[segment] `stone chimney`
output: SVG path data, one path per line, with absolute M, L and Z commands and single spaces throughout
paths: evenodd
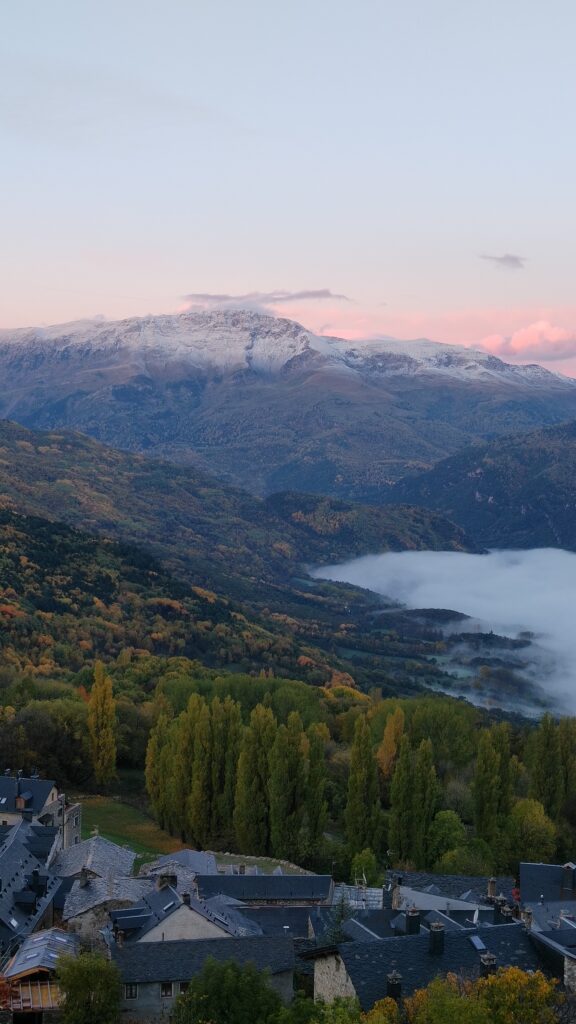
M 80 872 L 79 881 L 80 886 L 85 887 L 89 884 L 90 880 L 90 876 L 88 871 L 86 867 L 83 867 Z
M 501 908 L 500 913 L 501 924 L 514 924 L 513 910 L 510 906 L 506 905 Z
M 525 907 L 522 913 L 522 919 L 526 929 L 530 931 L 532 927 L 533 915 L 533 910 L 529 907 Z
M 415 907 L 411 907 L 406 913 L 406 934 L 411 935 L 415 935 L 420 933 L 420 913 L 419 909 Z
M 488 880 L 487 889 L 487 893 L 488 899 L 492 900 L 496 898 L 496 888 L 497 882 L 496 878 L 492 876 Z
M 500 895 L 501 896 L 496 897 L 494 903 L 494 915 L 493 924 L 499 924 L 503 923 L 502 911 L 506 904 L 506 900 L 504 896 Z
M 483 977 L 487 977 L 496 971 L 497 958 L 493 953 L 486 951 L 480 955 L 480 975 Z
M 394 970 L 387 975 L 387 989 L 386 993 L 387 997 L 399 1001 L 401 997 L 401 990 L 402 976 L 398 971 Z
M 430 926 L 429 947 L 429 951 L 431 955 L 440 955 L 444 952 L 445 934 L 445 930 L 444 926 L 441 922 L 433 921 Z

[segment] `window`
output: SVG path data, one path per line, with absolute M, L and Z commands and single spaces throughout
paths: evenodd
M 125 983 L 125 999 L 136 999 L 138 995 L 138 985 L 135 983 Z
M 76 815 L 73 820 L 73 824 L 75 828 L 77 828 L 79 824 L 79 817 L 80 816 Z
M 162 982 L 160 986 L 161 992 L 161 998 L 172 998 L 173 994 L 173 982 Z
M 180 982 L 179 988 L 180 994 L 182 994 L 186 993 L 189 987 L 189 982 Z
M 77 834 L 74 838 L 74 844 L 76 845 L 80 843 L 80 838 Z

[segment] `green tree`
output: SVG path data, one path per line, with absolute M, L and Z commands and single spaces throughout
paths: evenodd
M 376 857 L 374 853 L 371 849 L 367 848 L 354 855 L 351 866 L 351 883 L 363 882 L 369 886 L 376 886 L 380 874 Z
M 116 741 L 115 737 L 116 715 L 111 678 L 107 675 L 102 662 L 95 662 L 94 677 L 88 709 L 88 728 L 92 766 L 96 783 L 100 787 L 107 788 L 116 776 Z
M 430 862 L 433 866 L 447 852 L 455 849 L 463 844 L 466 838 L 466 830 L 458 814 L 451 810 L 443 810 L 436 813 L 429 830 L 427 840 Z
M 305 815 L 307 856 L 313 859 L 318 857 L 323 845 L 327 816 L 327 802 L 325 798 L 326 786 L 325 741 L 325 727 L 311 725 L 307 731 L 308 745 L 308 772 L 306 788 L 306 811 Z
M 210 708 L 204 703 L 199 712 L 194 735 L 194 758 L 192 767 L 191 788 L 188 803 L 188 830 L 196 845 L 201 848 L 206 846 L 210 834 L 212 811 L 212 753 L 213 749 Z
M 414 772 L 413 755 L 408 736 L 404 735 L 400 741 L 399 755 L 392 780 L 390 795 L 391 806 L 389 832 L 389 844 L 393 859 L 400 862 L 411 862 L 413 858 L 413 835 L 415 808 L 414 803 Z
M 530 790 L 529 795 L 542 804 L 547 815 L 554 820 L 558 820 L 564 797 L 564 782 L 562 766 L 559 730 L 551 715 L 545 713 L 535 734 L 532 749 L 532 756 Z
M 392 776 L 401 738 L 404 732 L 405 714 L 400 704 L 387 718 L 382 740 L 378 748 L 376 756 L 379 770 L 384 781 L 388 782 Z
M 480 735 L 473 786 L 474 806 L 474 820 L 477 836 L 490 845 L 494 842 L 498 831 L 498 810 L 500 799 L 500 757 L 494 746 L 491 734 L 488 730 L 483 730 Z
M 439 786 L 433 759 L 432 745 L 430 740 L 423 740 L 419 747 L 414 760 L 414 802 L 412 851 L 412 858 L 419 868 L 429 866 L 432 862 L 427 845 L 428 834 L 437 808 L 439 797 Z
M 270 834 L 269 758 L 276 734 L 277 724 L 271 709 L 258 704 L 252 711 L 249 724 L 244 733 L 238 765 L 234 818 L 235 833 L 240 852 L 258 855 L 269 855 L 271 851 Z
M 473 838 L 452 850 L 446 852 L 435 865 L 435 869 L 445 874 L 476 875 L 490 875 L 494 868 L 494 859 L 491 849 L 485 841 L 478 838 Z
M 280 997 L 270 986 L 267 975 L 259 971 L 250 963 L 242 965 L 232 961 L 222 963 L 209 958 L 201 972 L 192 978 L 186 993 L 178 998 L 172 1018 L 173 1024 L 275 1024 L 281 1009 Z
M 530 799 L 524 799 L 517 802 L 510 815 L 508 825 L 510 868 L 516 872 L 519 861 L 536 862 L 549 862 L 554 854 L 556 846 L 556 829 L 554 823 L 546 814 L 543 806 L 540 802 Z
M 371 731 L 366 716 L 360 715 L 356 721 L 350 759 L 350 768 L 347 803 L 345 814 L 347 841 L 351 852 L 358 852 L 368 847 L 379 853 L 382 840 L 382 817 L 376 761 L 372 749 Z
M 301 718 L 298 712 L 291 712 L 288 717 L 287 725 L 281 725 L 278 729 L 270 757 L 270 828 L 272 853 L 277 856 L 297 863 L 303 848 L 303 828 L 306 792 L 306 775 L 304 759 L 304 735 Z
M 60 1013 L 63 1024 L 117 1024 L 120 1017 L 120 1006 L 122 991 L 120 972 L 114 963 L 100 953 L 88 952 L 76 957 L 64 956 L 59 958 L 57 966 L 57 977 L 64 1000 Z
M 233 820 L 238 761 L 242 734 L 241 707 L 229 695 L 223 701 L 216 696 L 211 703 L 212 749 L 212 810 L 211 833 L 217 843 L 223 843 L 225 848 L 233 842 Z
M 499 756 L 499 784 L 497 812 L 501 822 L 507 817 L 511 810 L 513 794 L 514 769 L 511 764 L 510 733 L 510 725 L 506 722 L 501 722 L 491 727 L 490 734 L 494 748 Z
M 162 752 L 168 741 L 169 721 L 166 711 L 162 710 L 159 715 L 156 724 L 151 731 L 146 753 L 145 770 L 146 787 L 154 813 L 161 827 L 166 827 L 166 802 L 165 781 L 162 771 Z

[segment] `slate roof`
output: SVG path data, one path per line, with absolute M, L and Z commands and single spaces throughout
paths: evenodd
M 386 996 L 387 974 L 395 969 L 402 975 L 402 995 L 406 996 L 425 986 L 437 976 L 452 972 L 474 978 L 479 974 L 481 953 L 487 950 L 495 955 L 498 967 L 517 966 L 524 970 L 536 970 L 542 967 L 536 951 L 522 925 L 503 925 L 488 929 L 445 933 L 444 950 L 442 954 L 430 954 L 429 949 L 429 934 L 385 939 L 371 943 L 350 942 L 339 945 L 338 950 L 364 1011 L 371 1009 L 374 1003 Z M 471 940 L 473 936 L 485 949 L 476 949 Z
M 0 778 L 0 812 L 13 813 L 21 813 L 21 809 L 16 807 L 16 800 L 17 796 L 25 797 L 25 809 L 31 811 L 35 815 L 39 814 L 45 805 L 51 791 L 55 785 L 54 781 L 40 779 L 39 777 L 20 777 L 2 774 Z
M 112 947 L 112 958 L 120 970 L 123 983 L 142 983 L 187 981 L 201 971 L 207 959 L 212 958 L 220 962 L 234 961 L 239 964 L 252 963 L 259 970 L 267 969 L 272 974 L 293 970 L 295 962 L 293 943 L 289 938 L 255 937 L 251 938 L 198 940 L 193 941 L 146 942 Z
M 565 900 L 576 900 L 575 881 L 576 872 L 568 866 L 537 863 L 520 863 L 520 896 L 524 905 L 542 901 L 547 902 L 560 901 L 564 895 Z
M 18 837 L 20 842 L 39 860 L 46 863 L 59 833 L 58 826 L 47 826 L 29 822 L 23 819 L 15 825 L 0 826 L 0 847 L 14 829 L 18 829 Z
M 532 930 L 545 932 L 554 929 L 562 930 L 571 929 L 576 935 L 576 901 L 561 900 L 560 901 L 534 902 L 529 905 L 532 912 Z
M 122 902 L 137 903 L 146 893 L 151 891 L 154 884 L 148 880 L 130 877 L 126 878 L 122 877 L 113 879 L 94 877 L 83 887 L 77 879 L 66 894 L 63 906 L 63 920 L 67 921 L 108 902 Z
M 402 878 L 401 884 L 412 889 L 423 891 L 427 889 L 436 894 L 441 894 L 453 899 L 460 899 L 472 903 L 486 902 L 489 877 L 452 875 L 448 874 L 436 874 L 428 872 L 402 871 L 389 871 L 388 876 L 388 883 L 392 882 L 396 878 Z M 515 882 L 514 878 L 510 876 L 497 876 L 496 881 L 496 894 L 505 896 L 508 902 L 512 902 L 512 892 Z
M 43 969 L 49 971 L 55 970 L 59 956 L 63 954 L 74 956 L 78 954 L 80 947 L 79 938 L 75 935 L 57 928 L 52 928 L 37 932 L 27 937 L 15 955 L 4 970 L 3 975 L 7 980 L 24 974 Z
M 189 848 L 167 854 L 158 858 L 150 871 L 151 865 L 146 866 L 151 873 L 156 873 L 157 870 L 164 871 L 168 869 L 173 865 L 178 865 L 195 874 L 210 875 L 218 873 L 218 868 L 214 854 L 193 850 Z
M 110 916 L 112 924 L 126 933 L 124 942 L 138 942 L 155 927 L 185 905 L 176 890 L 168 885 L 159 890 L 155 889 L 145 894 L 141 901 L 126 909 L 112 910 Z M 239 937 L 255 933 L 261 935 L 261 930 L 247 922 L 234 909 L 230 914 L 227 907 L 222 905 L 215 906 L 191 897 L 189 904 L 190 910 L 194 912 L 232 936 Z
M 196 881 L 199 897 L 206 898 L 220 894 L 233 897 L 244 902 L 273 901 L 285 901 L 302 902 L 308 900 L 327 901 L 331 895 L 332 879 L 330 875 L 262 875 L 258 876 L 238 875 L 231 876 L 223 875 L 212 876 L 198 875 Z
M 100 877 L 130 876 L 136 855 L 133 851 L 115 844 L 100 836 L 93 836 L 88 839 L 59 852 L 51 866 L 52 871 L 60 877 L 67 877 L 79 874 L 83 868 Z
M 27 822 L 22 822 L 12 828 L 5 837 L 0 848 L 0 941 L 5 949 L 10 948 L 14 941 L 30 933 L 39 922 L 55 897 L 61 881 L 47 870 L 44 864 L 32 854 L 25 843 Z
M 315 935 L 321 934 L 325 929 L 320 915 L 314 906 L 290 906 L 284 907 L 266 906 L 264 907 L 248 907 L 242 908 L 237 912 L 246 920 L 251 922 L 259 928 L 262 934 L 270 936 L 285 936 L 293 938 L 308 938 L 310 921 Z

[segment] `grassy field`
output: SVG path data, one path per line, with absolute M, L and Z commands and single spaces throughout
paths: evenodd
M 112 796 L 78 796 L 83 808 L 82 821 L 82 838 L 89 838 L 96 826 L 101 836 L 115 843 L 128 846 L 138 854 L 135 866 L 136 874 L 141 865 L 160 855 L 172 852 L 183 848 L 183 844 L 163 830 L 144 812 Z M 264 873 L 271 873 L 280 862 L 266 858 L 251 857 L 233 854 L 215 854 L 219 863 L 244 863 L 250 865 L 258 865 Z M 283 865 L 283 872 L 288 873 L 300 873 L 298 868 L 293 868 Z

